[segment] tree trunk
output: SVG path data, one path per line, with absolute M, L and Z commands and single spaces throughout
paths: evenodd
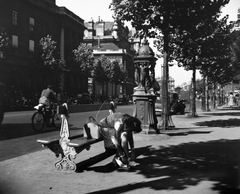
M 113 97 L 114 95 L 114 83 L 111 83 L 112 93 L 111 91 Z
M 213 108 L 216 109 L 216 95 L 215 97 L 216 84 L 213 84 L 213 91 L 212 95 L 213 103 Z
M 169 70 L 168 63 L 168 46 L 169 48 L 168 41 L 169 36 L 167 30 L 165 30 L 164 33 L 164 59 L 163 63 L 162 82 L 162 119 L 160 128 L 163 130 L 167 130 L 171 128 L 175 127 L 172 122 L 170 112 L 169 100 L 168 89 Z
M 206 111 L 206 99 L 205 101 L 206 97 L 206 91 L 205 93 L 206 89 L 206 77 L 207 76 L 203 75 L 203 93 L 201 101 L 202 99 L 202 108 L 201 106 L 202 111 Z
M 208 80 L 207 75 L 206 78 L 206 91 L 205 89 L 206 93 L 206 96 L 205 94 L 206 98 L 205 97 L 206 100 L 206 111 L 210 111 L 209 104 L 209 93 Z
M 117 88 L 118 84 L 115 84 L 115 96 L 117 96 Z
M 221 86 L 221 105 L 224 105 L 225 103 L 225 98 L 224 93 L 223 86 Z
M 196 117 L 197 116 L 196 111 L 196 71 L 195 64 L 193 65 L 192 78 L 192 106 L 191 115 L 192 117 Z
M 218 83 L 218 106 L 221 106 L 222 101 L 221 98 L 221 87 Z
M 109 82 L 106 82 L 106 99 L 104 100 L 108 100 L 109 93 L 109 89 L 108 85 L 109 87 Z
M 104 98 L 105 94 L 104 83 L 102 83 L 102 95 Z

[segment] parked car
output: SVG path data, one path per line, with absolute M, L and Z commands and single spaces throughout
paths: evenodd
M 84 93 L 82 94 L 78 94 L 78 95 L 75 101 L 76 101 L 75 104 L 93 104 L 94 103 L 89 94 L 88 93 Z
M 175 102 L 171 104 L 170 102 L 170 107 L 171 105 L 170 113 L 171 115 L 178 114 L 185 114 L 185 107 L 186 109 L 185 101 L 183 100 L 176 100 Z
M 124 95 L 119 95 L 118 98 L 117 104 L 120 105 L 128 105 L 129 103 L 129 99 Z

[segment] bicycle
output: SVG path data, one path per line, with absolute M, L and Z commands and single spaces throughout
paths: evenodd
M 32 116 L 31 120 L 33 129 L 37 132 L 41 132 L 43 130 L 44 126 L 51 127 L 55 127 L 56 129 L 60 129 L 61 125 L 61 121 L 60 117 L 57 113 L 57 107 L 55 103 L 54 106 L 52 110 L 52 114 L 50 119 L 50 123 L 51 123 L 55 124 L 53 125 L 48 126 L 47 123 L 46 106 L 42 104 L 40 104 L 34 107 L 36 110 Z

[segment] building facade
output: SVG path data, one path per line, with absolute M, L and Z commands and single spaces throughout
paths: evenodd
M 122 81 L 122 83 L 117 86 L 109 83 L 104 86 L 107 87 L 103 90 L 102 86 L 98 85 L 95 83 L 92 91 L 95 96 L 100 95 L 115 96 L 121 94 L 128 95 L 130 98 L 133 93 L 133 88 L 136 86 L 134 80 L 134 69 L 133 58 L 136 53 L 133 47 L 131 42 L 129 40 L 129 31 L 128 27 L 126 27 L 120 22 L 110 22 L 101 20 L 99 16 L 99 20 L 95 22 L 92 20 L 88 22 L 84 22 L 87 29 L 85 31 L 84 42 L 93 49 L 93 54 L 96 59 L 103 55 L 107 57 L 112 61 L 118 60 L 120 63 L 128 73 L 128 78 Z M 103 91 L 107 91 L 109 92 L 104 94 L 103 95 Z M 117 90 L 114 88 L 117 87 Z
M 84 31 L 85 30 L 84 21 L 79 17 L 66 8 L 57 6 L 55 0 L 1 0 L 0 13 L 0 27 L 3 28 L 9 38 L 10 42 L 10 46 L 0 48 L 0 81 L 6 85 L 7 92 L 10 98 L 14 101 L 21 95 L 30 98 L 34 95 L 39 95 L 40 91 L 45 88 L 47 84 L 52 84 L 56 91 L 59 92 L 60 77 L 58 76 L 63 72 L 54 71 L 44 67 L 41 57 L 41 49 L 39 45 L 39 40 L 49 34 L 56 43 L 56 57 L 65 61 L 71 54 L 73 49 L 77 48 L 79 44 L 83 41 Z M 78 78 L 73 76 L 71 70 L 64 73 L 65 78 L 64 87 L 66 91 L 81 90 L 81 85 L 76 83 Z M 66 69 L 72 69 L 68 66 L 72 64 L 66 64 Z M 73 88 L 76 86 L 80 88 Z

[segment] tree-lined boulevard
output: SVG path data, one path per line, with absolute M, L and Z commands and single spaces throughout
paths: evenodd
M 81 168 L 77 173 L 64 173 L 54 170 L 54 163 L 56 159 L 53 153 L 49 150 L 41 147 L 36 141 L 38 138 L 57 135 L 59 131 L 53 131 L 47 130 L 46 133 L 36 134 L 26 136 L 12 139 L 0 140 L 0 167 L 1 171 L 0 182 L 0 193 L 16 194 L 71 193 L 128 193 L 151 194 L 156 193 L 183 194 L 188 193 L 203 194 L 238 194 L 240 168 L 238 148 L 240 144 L 239 138 L 240 134 L 239 128 L 240 124 L 240 120 L 239 107 L 234 107 L 222 106 L 209 112 L 204 112 L 198 109 L 199 117 L 191 118 L 186 115 L 176 115 L 172 116 L 177 128 L 187 128 L 189 132 L 182 134 L 174 134 L 167 138 L 164 134 L 160 135 L 142 134 L 135 134 L 135 145 L 137 156 L 137 162 L 141 164 L 133 170 L 129 171 L 118 170 L 111 165 L 113 156 L 104 159 L 97 162 L 92 165 Z M 31 131 L 29 119 L 31 115 L 31 112 L 17 112 L 7 113 L 6 118 L 1 129 L 5 132 L 12 128 L 6 129 L 10 121 L 15 131 Z M 89 151 L 85 151 L 75 159 L 80 165 L 84 159 L 90 159 L 100 155 L 104 152 L 103 141 L 96 145 L 93 145 Z M 86 118 L 90 115 L 96 116 L 97 111 L 92 112 L 76 113 L 70 115 L 70 128 L 78 127 L 78 124 L 84 123 Z M 132 113 L 132 105 L 126 106 L 118 106 L 118 111 Z M 106 111 L 101 111 L 98 115 L 98 120 L 106 114 L 110 114 Z M 19 122 L 29 126 L 29 128 L 22 128 Z M 1 137 L 4 133 L 0 131 Z

